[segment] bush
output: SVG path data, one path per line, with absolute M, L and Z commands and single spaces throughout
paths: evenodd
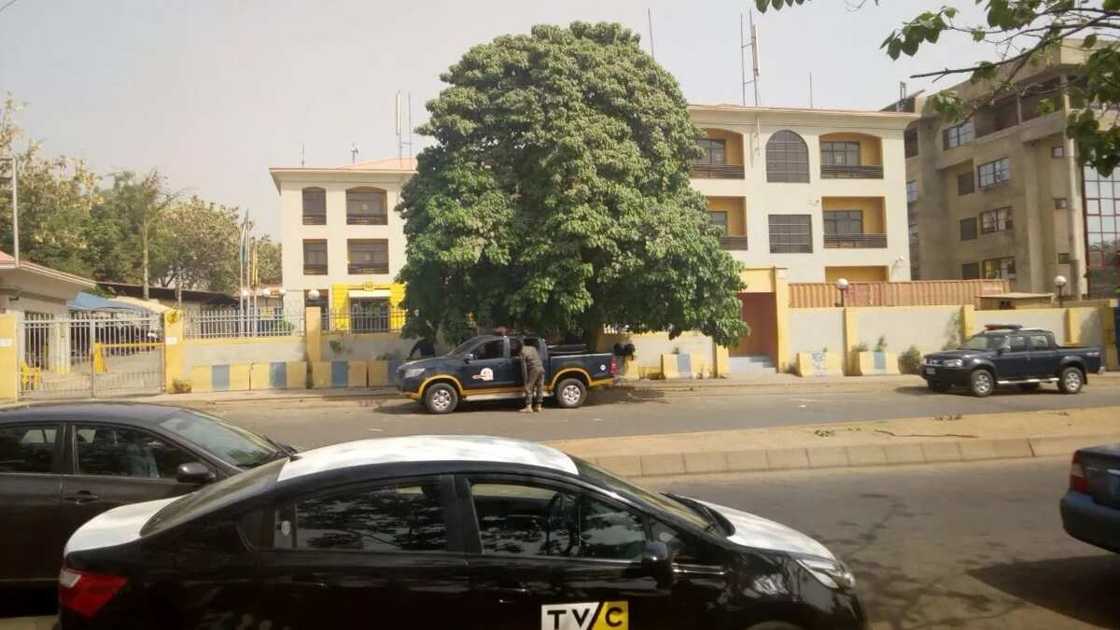
M 175 378 L 172 384 L 172 389 L 174 394 L 190 393 L 192 390 L 192 384 L 188 379 Z
M 880 336 L 877 341 L 875 348 L 875 352 L 885 352 L 887 348 L 887 344 L 885 336 Z
M 862 353 L 868 351 L 868 346 L 865 342 L 861 342 L 852 347 L 852 351 L 856 353 Z
M 899 367 L 901 373 L 908 374 L 916 374 L 920 373 L 921 366 L 922 354 L 917 347 L 912 345 L 903 353 L 899 357 Z

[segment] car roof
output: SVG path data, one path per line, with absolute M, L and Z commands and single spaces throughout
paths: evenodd
M 124 424 L 147 425 L 163 420 L 181 409 L 181 407 L 143 403 L 115 402 L 77 402 L 25 405 L 0 409 L 0 423 L 22 422 L 51 419 L 56 419 L 62 416 L 72 420 L 91 419 L 108 419 Z
M 527 441 L 489 436 L 460 436 L 430 435 L 369 439 L 342 443 L 302 452 L 285 463 L 277 478 L 278 482 L 329 471 L 334 472 L 347 468 L 404 463 L 446 462 L 463 462 L 525 465 L 579 475 L 574 459 L 555 448 Z

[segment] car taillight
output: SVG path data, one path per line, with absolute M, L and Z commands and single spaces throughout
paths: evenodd
M 1069 482 L 1069 489 L 1076 492 L 1083 493 L 1089 493 L 1089 488 L 1080 459 L 1079 454 L 1075 452 L 1071 464 Z
M 58 589 L 60 606 L 67 608 L 86 618 L 91 618 L 118 593 L 128 580 L 124 577 L 76 570 L 65 566 L 60 572 Z
M 616 376 L 618 372 L 618 365 L 616 356 L 612 355 L 610 360 L 609 367 L 609 372 L 611 376 Z

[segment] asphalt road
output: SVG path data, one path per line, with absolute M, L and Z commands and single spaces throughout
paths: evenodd
M 368 437 L 421 434 L 488 434 L 536 440 L 568 439 L 751 428 L 906 417 L 925 417 L 1120 405 L 1120 386 L 1115 379 L 1099 380 L 1077 396 L 1062 395 L 1051 385 L 1032 393 L 1006 390 L 983 400 L 959 393 L 943 394 L 930 393 L 916 376 L 914 386 L 891 386 L 881 389 L 813 389 L 811 383 L 789 388 L 714 388 L 703 392 L 664 392 L 653 390 L 616 390 L 593 392 L 588 406 L 570 411 L 547 406 L 542 414 L 518 414 L 516 403 L 502 402 L 467 404 L 453 414 L 438 416 L 427 414 L 417 403 L 404 399 L 334 402 L 258 402 L 215 406 L 212 411 L 249 428 L 304 448 Z

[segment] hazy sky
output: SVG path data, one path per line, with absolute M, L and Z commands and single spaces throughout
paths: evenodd
M 27 103 L 18 121 L 51 152 L 83 157 L 100 171 L 160 168 L 173 187 L 248 210 L 263 231 L 276 235 L 278 200 L 267 167 L 298 165 L 303 142 L 308 167 L 348 164 L 352 142 L 360 146 L 360 160 L 395 156 L 394 95 L 398 90 L 414 94 L 414 125 L 425 119 L 424 103 L 440 91 L 439 75 L 469 47 L 505 33 L 526 32 L 533 24 L 607 20 L 621 22 L 641 33 L 648 51 L 646 8 L 652 9 L 655 58 L 676 76 L 691 103 L 739 102 L 739 13 L 751 3 L 728 0 L 558 0 L 550 2 L 527 0 L 406 0 L 400 3 L 377 0 L 20 0 L 0 14 L 0 89 Z M 898 81 L 915 72 L 966 63 L 992 52 L 958 38 L 912 60 L 893 62 L 878 49 L 883 37 L 905 19 L 942 1 L 895 0 L 851 12 L 844 0 L 816 0 L 801 8 L 756 16 L 762 52 L 760 85 L 763 105 L 808 106 L 810 71 L 816 107 L 878 109 L 898 97 Z M 926 85 L 910 80 L 911 90 Z

